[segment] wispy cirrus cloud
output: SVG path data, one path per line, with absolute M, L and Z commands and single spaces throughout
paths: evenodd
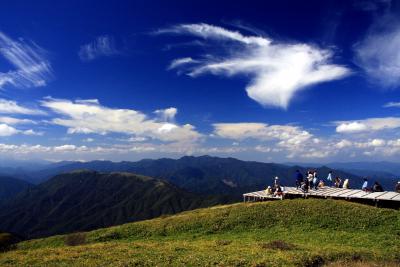
M 11 64 L 14 68 L 6 72 L 0 72 L 0 89 L 1 89 L 8 85 L 21 88 L 38 87 L 45 86 L 53 77 L 53 72 L 49 61 L 46 54 L 45 50 L 34 43 L 30 43 L 20 40 L 16 41 L 7 36 L 6 34 L 0 31 L 0 55 Z
M 400 22 L 395 22 L 395 24 L 389 24 L 385 25 L 384 29 L 380 28 L 371 30 L 369 34 L 361 41 L 355 45 L 356 58 L 356 62 L 366 73 L 371 79 L 373 81 L 384 87 L 394 88 L 400 86 L 400 55 L 398 52 L 400 48 Z M 392 25 L 389 27 L 386 25 Z
M 29 119 L 23 119 L 11 117 L 3 116 L 1 117 L 0 118 L 0 123 L 2 123 L 10 125 L 27 124 L 35 124 L 38 123 L 34 121 Z
M 120 54 L 120 51 L 116 48 L 115 41 L 113 37 L 109 35 L 101 35 L 103 36 L 98 36 L 95 40 L 89 43 L 82 45 L 78 53 L 79 56 L 82 61 L 91 61 L 97 58 L 101 57 L 105 57 L 114 56 Z
M 263 36 L 247 36 L 237 31 L 232 31 L 224 28 L 202 23 L 197 24 L 183 24 L 164 29 L 158 30 L 156 34 L 183 34 L 195 36 L 214 43 L 222 52 L 218 54 L 210 52 L 196 59 L 186 57 L 173 60 L 168 69 L 176 69 L 193 77 L 209 73 L 216 75 L 232 76 L 241 74 L 249 75 L 250 81 L 246 88 L 248 96 L 262 105 L 278 107 L 286 109 L 296 92 L 315 84 L 342 78 L 350 74 L 350 70 L 347 67 L 330 63 L 333 56 L 333 50 L 323 49 L 308 44 L 279 42 Z M 232 44 L 227 47 L 227 43 Z
M 400 102 L 389 102 L 385 104 L 382 106 L 386 108 L 395 107 L 400 108 Z

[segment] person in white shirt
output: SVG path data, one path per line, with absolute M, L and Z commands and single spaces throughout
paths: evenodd
M 332 187 L 333 184 L 332 171 L 329 171 L 327 178 L 327 183 L 329 183 Z
M 362 190 L 365 191 L 370 191 L 370 189 L 368 187 L 368 179 L 366 178 L 364 178 L 364 182 L 362 186 Z

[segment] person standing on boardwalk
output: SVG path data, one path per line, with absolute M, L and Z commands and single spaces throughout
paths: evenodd
M 297 189 L 301 188 L 301 186 L 303 182 L 304 178 L 302 174 L 299 170 L 296 170 L 295 178 L 296 180 L 296 189 Z
M 313 181 L 312 181 L 314 189 L 317 190 L 318 188 L 318 180 L 319 180 L 317 176 L 317 172 L 315 171 L 314 170 L 313 177 Z
M 364 182 L 362 186 L 362 190 L 367 192 L 371 190 L 368 188 L 368 179 L 366 178 L 364 178 Z
M 274 179 L 273 189 L 275 192 L 276 188 L 280 187 L 279 177 L 277 175 Z
M 333 184 L 332 171 L 329 171 L 327 178 L 327 183 L 331 184 L 329 185 L 332 186 L 333 186 Z
M 304 178 L 304 181 L 301 187 L 301 188 L 304 193 L 308 193 L 309 187 L 309 181 L 307 177 L 305 180 Z
M 314 178 L 313 173 L 312 171 L 308 171 L 308 175 L 307 177 L 309 185 L 309 188 L 312 188 L 313 186 L 313 180 Z

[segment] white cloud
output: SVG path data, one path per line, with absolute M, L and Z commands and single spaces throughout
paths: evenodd
M 299 128 L 299 127 L 287 125 L 270 125 L 263 123 L 217 123 L 213 124 L 214 128 L 214 134 L 220 137 L 225 138 L 237 140 L 241 140 L 251 138 L 265 141 L 268 140 L 281 140 L 293 144 L 310 139 L 312 136 L 310 133 Z
M 4 123 L 9 125 L 26 124 L 36 124 L 36 122 L 32 120 L 28 119 L 22 119 L 10 117 L 8 117 L 2 116 L 4 117 L 0 117 L 0 123 Z
M 335 146 L 340 149 L 347 148 L 345 147 L 350 147 L 354 144 L 351 141 L 344 139 L 342 140 L 337 143 L 336 144 Z
M 380 25 L 375 25 L 370 31 L 364 39 L 355 45 L 356 58 L 356 62 L 367 74 L 370 77 L 384 87 L 396 87 L 400 86 L 400 52 L 399 54 L 400 46 L 400 23 L 397 21 L 388 21 L 384 18 L 381 18 L 380 23 L 384 24 L 384 28 Z
M 45 86 L 53 76 L 52 69 L 50 63 L 46 57 L 46 52 L 40 47 L 34 43 L 30 44 L 23 41 L 17 41 L 12 39 L 0 31 L 0 54 L 15 68 L 6 72 L 0 72 L 0 89 L 4 88 L 7 85 L 24 88 Z
M 0 126 L 0 137 L 3 137 L 10 136 L 18 134 L 31 135 L 43 135 L 43 133 L 41 132 L 35 132 L 35 131 L 31 129 L 27 130 L 19 130 L 13 127 L 3 123 L 1 123 Z
M 45 135 L 44 134 L 44 132 L 38 132 L 31 129 L 28 129 L 30 130 L 21 131 L 24 135 L 39 136 Z
M 81 46 L 78 54 L 82 61 L 90 61 L 100 57 L 106 56 L 107 57 L 117 55 L 121 53 L 116 49 L 115 44 L 114 38 L 111 36 L 107 35 L 103 35 L 98 37 L 92 42 Z
M 383 130 L 400 128 L 400 118 L 394 117 L 387 117 L 383 118 L 371 118 L 362 120 L 348 121 L 343 121 L 335 122 L 336 126 L 336 132 L 341 133 L 357 133 L 371 131 L 379 131 Z
M 400 107 L 400 102 L 389 102 L 387 103 L 382 107 L 388 108 L 393 107 Z
M 0 124 L 0 136 L 4 137 L 5 136 L 9 136 L 14 135 L 19 133 L 19 131 L 13 127 L 11 126 L 6 125 L 8 124 Z
M 129 109 L 114 109 L 106 107 L 96 103 L 73 102 L 68 100 L 48 98 L 42 102 L 42 106 L 49 108 L 54 112 L 62 116 L 62 117 L 52 119 L 52 123 L 63 126 L 68 128 L 68 133 L 95 133 L 99 134 L 116 133 L 122 133 L 132 135 L 139 137 L 151 138 L 168 142 L 193 142 L 201 138 L 201 134 L 196 131 L 194 126 L 189 124 L 181 125 L 168 122 L 161 122 L 155 119 L 148 118 L 146 115 L 138 111 Z
M 174 59 L 170 64 L 168 68 L 169 70 L 173 69 L 186 65 L 194 63 L 198 63 L 198 61 L 196 60 L 194 60 L 190 57 L 186 57 L 184 58 Z
M 166 122 L 170 121 L 174 121 L 176 115 L 178 111 L 177 112 L 177 108 L 172 107 L 165 109 L 160 109 L 153 112 L 158 115 L 161 121 L 165 121 Z
M 185 69 L 188 75 L 195 77 L 202 74 L 209 73 L 216 75 L 224 75 L 231 76 L 241 74 L 250 76 L 250 82 L 246 88 L 248 96 L 262 105 L 286 108 L 296 92 L 309 86 L 319 83 L 342 78 L 350 73 L 349 69 L 343 66 L 328 63 L 333 55 L 332 51 L 301 43 L 293 44 L 278 42 L 262 36 L 245 36 L 236 31 L 232 31 L 219 27 L 206 24 L 185 24 L 158 31 L 158 33 L 167 33 L 188 34 L 211 40 L 222 42 L 232 42 L 236 44 L 224 49 L 225 56 L 213 55 L 208 55 L 200 59 L 193 60 L 192 58 L 177 59 L 170 64 L 169 68 Z
M 47 114 L 43 111 L 37 109 L 20 106 L 17 102 L 9 100 L 4 99 L 0 99 L 0 113 L 5 114 L 16 114 L 35 115 L 44 115 Z

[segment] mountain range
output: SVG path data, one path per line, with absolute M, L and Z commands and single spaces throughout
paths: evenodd
M 282 185 L 291 186 L 295 183 L 295 171 L 300 170 L 304 175 L 309 168 L 279 164 L 244 161 L 232 158 L 222 158 L 206 156 L 195 157 L 187 156 L 178 159 L 165 158 L 153 160 L 149 159 L 133 162 L 92 161 L 88 162 L 62 162 L 51 164 L 44 168 L 29 173 L 29 181 L 35 181 L 36 187 L 20 180 L 10 178 L 2 180 L 8 181 L 8 189 L 0 191 L 3 195 L 3 205 L 0 201 L 0 232 L 11 232 L 29 238 L 100 228 L 132 221 L 142 220 L 202 207 L 240 201 L 243 193 L 261 190 L 272 184 L 275 176 L 279 177 Z M 329 171 L 333 171 L 334 176 L 350 179 L 350 187 L 357 188 L 361 186 L 364 178 L 351 173 L 322 166 L 315 169 L 321 178 L 326 178 Z M 386 190 L 391 190 L 394 184 L 391 179 L 380 179 L 382 184 Z
M 135 162 L 130 162 L 126 161 L 122 162 L 101 161 L 79 162 L 61 162 L 48 165 L 47 168 L 36 171 L 30 171 L 28 179 L 26 174 L 24 179 L 36 184 L 47 180 L 55 175 L 68 172 L 79 169 L 85 169 L 103 172 L 130 172 L 144 175 L 166 180 L 175 185 L 196 193 L 205 194 L 226 194 L 230 195 L 234 194 L 239 195 L 246 191 L 256 190 L 263 188 L 267 185 L 272 183 L 275 176 L 279 177 L 284 185 L 294 185 L 294 172 L 298 168 L 304 175 L 309 168 L 302 166 L 290 166 L 282 164 L 247 161 L 243 161 L 233 158 L 223 158 L 207 156 L 194 157 L 192 156 L 186 156 L 179 159 L 170 159 L 166 158 L 158 159 L 146 159 Z M 334 174 L 343 178 L 350 178 L 353 186 L 358 188 L 362 183 L 362 179 L 360 175 L 324 166 L 318 167 L 312 166 L 312 169 L 316 169 L 320 178 L 325 178 L 330 170 L 334 171 Z M 382 184 L 387 187 L 392 187 L 393 180 L 385 181 L 383 176 Z

